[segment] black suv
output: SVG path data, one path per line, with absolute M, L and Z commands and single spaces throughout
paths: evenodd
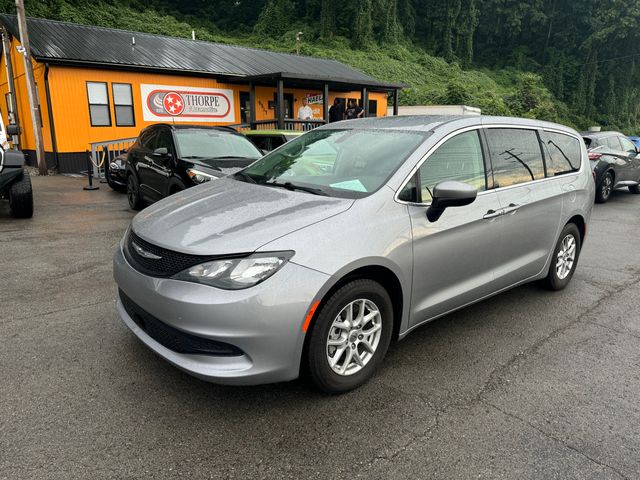
M 234 173 L 249 165 L 261 156 L 261 152 L 245 137 L 229 127 L 217 127 L 181 125 L 157 124 L 145 128 L 127 152 L 126 170 L 127 180 L 127 194 L 130 207 L 136 210 L 142 208 L 144 202 L 153 202 L 189 187 Z
M 608 201 L 614 188 L 626 186 L 633 194 L 640 194 L 640 158 L 636 147 L 624 134 L 614 131 L 605 132 L 585 132 L 581 133 L 587 148 L 591 165 L 595 175 L 596 185 L 596 195 L 595 199 L 597 203 L 604 203 Z

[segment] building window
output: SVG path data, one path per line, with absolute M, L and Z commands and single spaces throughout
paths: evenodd
M 111 120 L 109 108 L 109 102 L 107 84 L 106 82 L 87 82 L 87 89 L 91 126 L 111 126 Z
M 115 116 L 116 126 L 135 126 L 134 110 L 133 106 L 132 89 L 131 84 L 117 83 L 113 83 L 112 88 Z

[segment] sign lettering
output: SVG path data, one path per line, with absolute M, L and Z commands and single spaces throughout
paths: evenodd
M 141 84 L 141 90 L 143 109 L 143 117 L 145 121 L 194 122 L 223 123 L 235 122 L 233 90 L 192 87 L 153 85 Z

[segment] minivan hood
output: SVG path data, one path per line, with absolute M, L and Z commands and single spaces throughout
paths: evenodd
M 201 255 L 215 255 L 253 252 L 263 245 L 289 233 L 343 212 L 350 208 L 355 200 L 318 196 L 303 192 L 246 183 L 229 178 L 222 178 L 211 182 L 185 190 L 162 200 L 145 209 L 133 219 L 132 228 L 136 234 L 151 243 L 172 250 Z

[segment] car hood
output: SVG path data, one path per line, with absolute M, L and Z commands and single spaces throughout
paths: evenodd
M 246 183 L 228 178 L 223 178 L 178 193 L 162 200 L 140 212 L 132 222 L 133 231 L 145 240 L 161 247 L 190 254 L 207 255 L 245 253 L 253 252 L 263 245 L 289 233 L 343 212 L 350 208 L 354 200 L 319 196 L 303 192 Z
M 225 176 L 233 174 L 255 162 L 258 159 L 227 159 L 223 160 L 217 159 L 189 159 L 188 163 L 192 163 L 195 168 L 202 168 L 206 171 L 210 171 L 214 175 L 219 176 Z

